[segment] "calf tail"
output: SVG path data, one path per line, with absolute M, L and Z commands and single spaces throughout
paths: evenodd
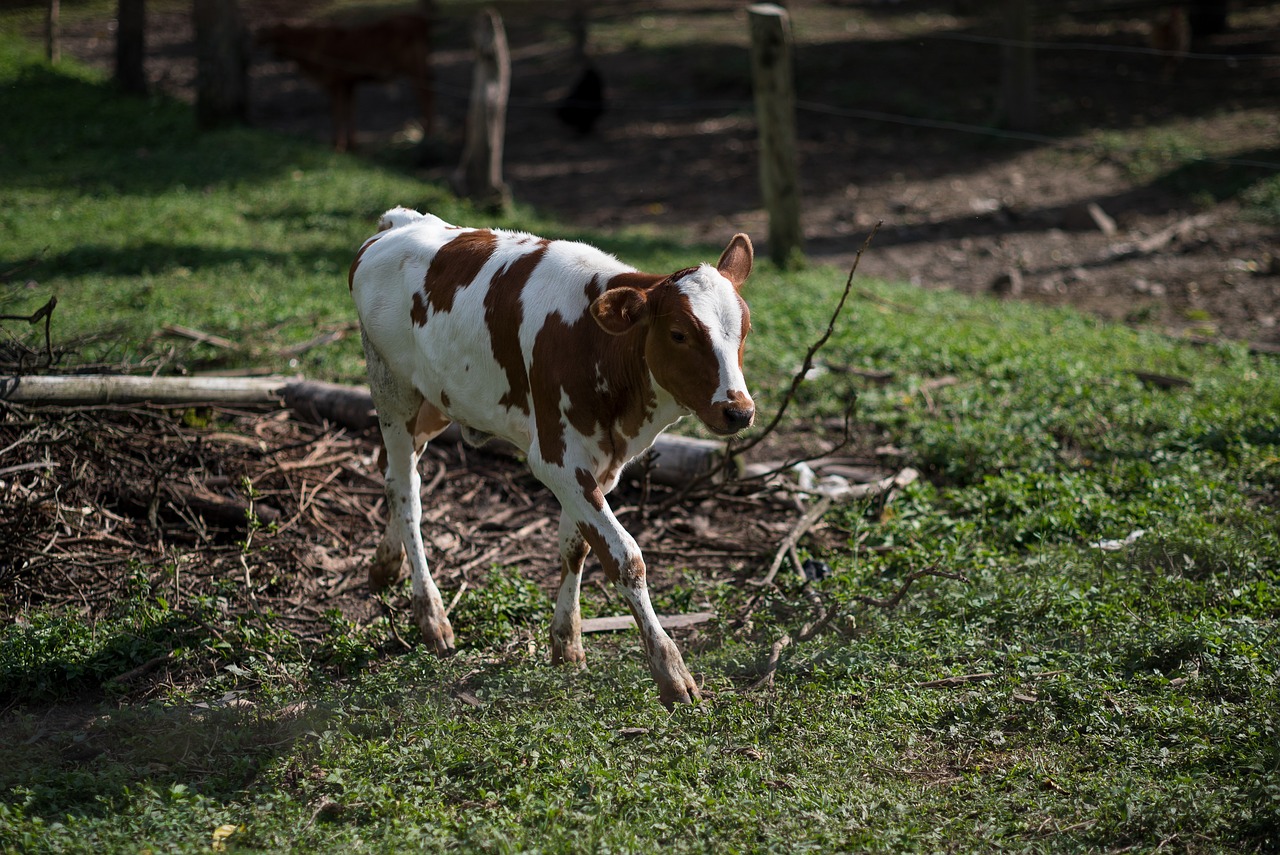
M 378 228 L 379 232 L 396 228 L 425 219 L 424 215 L 416 211 L 402 207 L 396 207 L 385 212 L 379 220 Z

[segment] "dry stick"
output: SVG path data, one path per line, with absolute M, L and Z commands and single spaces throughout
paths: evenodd
M 822 496 L 801 518 L 788 534 L 776 552 L 767 575 L 761 580 L 760 585 L 766 585 L 771 584 L 789 551 L 795 547 L 799 540 L 822 516 L 831 506 L 834 500 L 829 496 Z
M 854 599 L 865 604 L 884 609 L 890 610 L 896 607 L 914 582 L 927 576 L 936 576 L 958 580 L 969 583 L 968 577 L 962 573 L 938 570 L 935 565 L 908 574 L 899 590 L 891 598 L 879 599 L 863 595 L 855 595 Z
M 740 485 L 747 485 L 754 481 L 759 481 L 762 485 L 775 476 L 791 470 L 798 465 L 831 456 L 842 450 L 852 442 L 852 425 L 853 417 L 857 404 L 857 399 L 855 395 L 849 399 L 846 405 L 842 420 L 842 437 L 835 445 L 828 449 L 806 456 L 785 461 L 772 469 L 749 476 L 741 476 L 736 478 L 736 483 Z
M 809 348 L 799 369 L 793 378 L 774 417 L 764 430 L 739 446 L 730 443 L 726 453 L 716 466 L 694 478 L 663 504 L 664 509 L 683 502 L 691 493 L 729 469 L 735 457 L 757 446 L 777 428 L 808 373 L 814 367 L 814 357 L 834 333 L 834 328 L 852 289 L 853 279 L 861 258 L 882 225 L 882 221 L 877 221 L 853 260 L 843 291 L 829 320 L 825 332 Z
M 41 320 L 45 322 L 45 334 L 46 354 L 48 361 L 47 365 L 52 365 L 54 360 L 51 344 L 51 334 L 50 330 L 52 314 L 57 304 L 57 296 L 51 296 L 44 306 L 27 316 L 15 315 L 0 315 L 0 320 L 14 320 L 25 321 L 33 325 Z
M 746 692 L 758 690 L 772 684 L 779 663 L 782 650 L 791 643 L 790 636 L 784 635 L 774 643 L 768 660 L 765 666 L 764 672 L 760 678 L 742 691 Z
M 854 596 L 860 602 L 888 610 L 895 609 L 914 582 L 926 576 L 937 576 L 970 582 L 964 574 L 938 570 L 935 565 L 909 574 L 897 592 L 891 597 L 878 599 L 862 595 Z M 782 650 L 792 642 L 790 636 L 785 635 L 774 643 L 763 677 L 742 691 L 753 691 L 772 683 Z M 839 605 L 833 604 L 823 610 L 817 621 L 802 628 L 796 639 L 797 643 L 807 642 L 823 631 L 840 612 Z M 965 680 L 982 679 L 990 675 L 983 674 L 948 678 L 943 681 L 937 681 L 937 685 L 951 685 Z M 818 597 L 806 584 L 806 592 L 815 603 Z
M 772 583 L 786 555 L 794 551 L 801 537 L 820 520 L 833 503 L 834 497 L 823 494 L 814 505 L 805 513 L 788 534 L 778 548 L 766 577 L 759 582 L 760 586 Z M 902 470 L 894 475 L 875 482 L 855 486 L 840 495 L 842 499 L 850 500 L 888 494 L 896 488 L 904 487 L 914 481 L 918 474 L 914 469 L 908 468 Z M 797 559 L 797 570 L 803 579 L 803 571 Z

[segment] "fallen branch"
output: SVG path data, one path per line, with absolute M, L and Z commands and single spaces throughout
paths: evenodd
M 767 574 L 760 584 L 765 585 L 772 583 L 787 554 L 796 547 L 799 541 L 821 518 L 837 499 L 845 501 L 889 494 L 917 480 L 918 472 L 910 468 L 906 468 L 892 476 L 873 483 L 856 485 L 839 490 L 819 494 L 820 498 L 798 521 L 779 546 Z M 797 565 L 797 572 L 802 572 Z
M 761 581 L 762 586 L 771 584 L 782 564 L 791 550 L 795 548 L 800 538 L 830 509 L 834 500 L 829 496 L 822 496 L 800 519 L 784 539 L 778 548 L 766 576 Z M 796 571 L 802 573 L 798 566 Z
M 1174 240 L 1183 238 L 1195 229 L 1207 227 L 1215 220 L 1214 213 L 1204 213 L 1185 218 L 1145 238 L 1137 240 L 1115 244 L 1102 254 L 1100 261 L 1110 262 L 1153 254 L 1163 249 Z
M 881 599 L 860 595 L 854 596 L 857 601 L 888 610 L 895 608 L 915 581 L 926 576 L 938 576 L 969 582 L 968 578 L 962 574 L 943 571 L 932 567 L 910 573 L 899 589 L 892 597 Z M 825 629 L 841 611 L 840 604 L 823 605 L 820 596 L 806 583 L 803 589 L 805 594 L 818 609 L 819 616 L 813 623 L 805 625 L 797 635 L 795 643 L 804 643 L 815 637 Z M 753 691 L 772 683 L 782 649 L 793 642 L 790 637 L 785 635 L 774 644 L 763 675 L 754 683 L 742 691 Z M 936 681 L 926 684 L 915 684 L 920 686 L 935 685 L 951 685 L 966 679 L 974 680 L 992 676 L 991 674 L 947 678 L 943 681 Z M 738 624 L 744 623 L 748 614 L 754 609 L 756 598 L 752 598 L 744 615 L 738 619 Z
M 224 349 L 234 350 L 239 349 L 239 344 L 225 337 L 177 324 L 169 324 L 162 328 L 162 334 L 178 337 Z

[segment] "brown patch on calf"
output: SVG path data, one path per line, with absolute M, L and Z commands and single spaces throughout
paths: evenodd
M 422 293 L 434 313 L 451 311 L 457 291 L 474 282 L 483 266 L 491 257 L 497 245 L 497 237 L 488 229 L 462 233 L 441 246 L 436 252 L 430 263 L 424 278 Z M 415 324 L 424 325 L 426 318 L 425 306 L 422 309 L 422 322 L 417 321 L 420 302 L 415 298 L 414 311 Z
M 720 382 L 719 367 L 712 345 L 710 331 L 694 314 L 688 297 L 673 288 L 660 299 L 662 304 L 653 321 L 658 328 L 650 338 L 646 352 L 654 377 L 679 403 L 705 418 L 711 399 Z M 675 343 L 671 337 L 672 330 L 681 332 L 686 337 L 683 343 Z
M 643 559 L 638 555 L 627 556 L 621 564 L 608 548 L 608 543 L 600 532 L 591 524 L 583 522 L 578 524 L 579 531 L 590 547 L 597 555 L 608 579 L 612 582 L 621 584 L 634 590 L 644 586 L 646 582 L 646 569 Z
M 534 343 L 530 373 L 530 386 L 541 457 L 549 463 L 563 466 L 565 449 L 563 418 L 584 438 L 599 434 L 600 448 L 609 457 L 621 456 L 625 440 L 636 435 L 657 402 L 645 364 L 643 324 L 618 335 L 607 333 L 588 312 L 570 324 L 557 315 L 548 316 Z M 587 299 L 594 300 L 602 290 L 595 277 L 585 285 Z M 569 404 L 562 410 L 562 395 Z
M 518 408 L 527 415 L 530 411 L 529 396 L 530 387 L 519 336 L 523 315 L 521 299 L 526 285 L 545 254 L 550 241 L 541 238 L 536 248 L 520 257 L 507 267 L 494 275 L 485 297 L 485 323 L 490 335 L 490 345 L 495 359 L 507 377 L 508 389 L 499 400 L 501 406 Z
M 425 325 L 428 319 L 428 316 L 426 303 L 421 292 L 415 292 L 412 296 L 412 304 L 410 315 L 413 324 L 420 327 Z
M 597 511 L 603 510 L 605 503 L 604 496 L 595 478 L 589 470 L 578 467 L 575 471 L 575 476 L 583 491 L 584 496 Z
M 375 235 L 370 238 L 361 246 L 351 264 L 349 270 L 348 278 L 349 290 L 353 290 L 354 276 L 364 253 L 378 239 L 380 235 Z

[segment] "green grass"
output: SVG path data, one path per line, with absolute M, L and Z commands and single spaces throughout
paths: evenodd
M 814 619 L 806 594 L 786 577 L 736 626 L 752 590 L 694 579 L 667 597 L 713 601 L 720 618 L 685 655 L 708 691 L 699 708 L 663 711 L 632 635 L 590 640 L 588 672 L 547 668 L 542 643 L 552 603 L 512 569 L 462 600 L 456 619 L 464 649 L 452 660 L 385 653 L 386 621 L 358 628 L 333 615 L 324 641 L 310 648 L 276 629 L 270 613 L 228 620 L 209 600 L 173 607 L 140 582 L 110 615 L 89 626 L 73 610 L 19 614 L 0 631 L 0 692 L 6 699 L 0 748 L 0 851 L 209 851 L 217 828 L 232 825 L 227 850 L 252 851 L 882 851 L 1274 851 L 1280 843 L 1280 364 L 1231 346 L 1196 348 L 1067 312 L 863 281 L 823 359 L 895 372 L 887 386 L 871 389 L 832 372 L 803 387 L 794 416 L 809 423 L 836 416 L 855 393 L 862 438 L 897 444 L 926 477 L 882 511 L 859 504 L 830 513 L 850 542 L 824 556 L 837 572 L 815 590 L 842 615 L 814 639 L 786 648 L 772 688 L 747 693 L 775 639 Z M 353 318 L 344 283 L 348 260 L 381 209 L 403 202 L 467 222 L 476 216 L 445 193 L 395 170 L 253 130 L 197 135 L 186 107 L 120 98 L 99 78 L 69 65 L 52 72 L 12 38 L 0 38 L 0 112 L 24 121 L 0 123 L 0 272 L 23 268 L 0 284 L 2 313 L 29 312 L 56 293 L 55 335 L 60 343 L 88 337 L 77 358 L 183 368 L 277 364 L 279 349 Z M 764 412 L 776 404 L 807 344 L 821 331 L 844 274 L 826 269 L 783 274 L 763 264 L 748 286 L 755 328 L 748 363 Z M 149 704 L 126 704 L 110 676 L 169 649 L 219 666 L 195 694 L 174 691 Z M 677 267 L 709 251 L 625 234 L 596 241 L 643 268 Z M 351 339 L 308 353 L 297 369 L 313 376 L 359 380 L 358 346 Z M 860 605 L 857 596 L 891 594 L 907 573 L 929 566 L 966 575 L 969 581 L 925 578 L 892 613 Z M 150 337 L 171 322 L 239 339 L 236 354 Z M 1191 386 L 1167 392 L 1143 387 L 1133 370 L 1185 376 Z M 1118 552 L 1090 546 L 1141 529 L 1146 533 Z M 991 675 L 945 688 L 918 685 L 951 675 Z M 522 210 L 508 224 L 550 230 Z M 10 323 L 5 330 L 34 345 L 35 335 Z M 947 376 L 957 383 L 929 391 L 926 380 Z

